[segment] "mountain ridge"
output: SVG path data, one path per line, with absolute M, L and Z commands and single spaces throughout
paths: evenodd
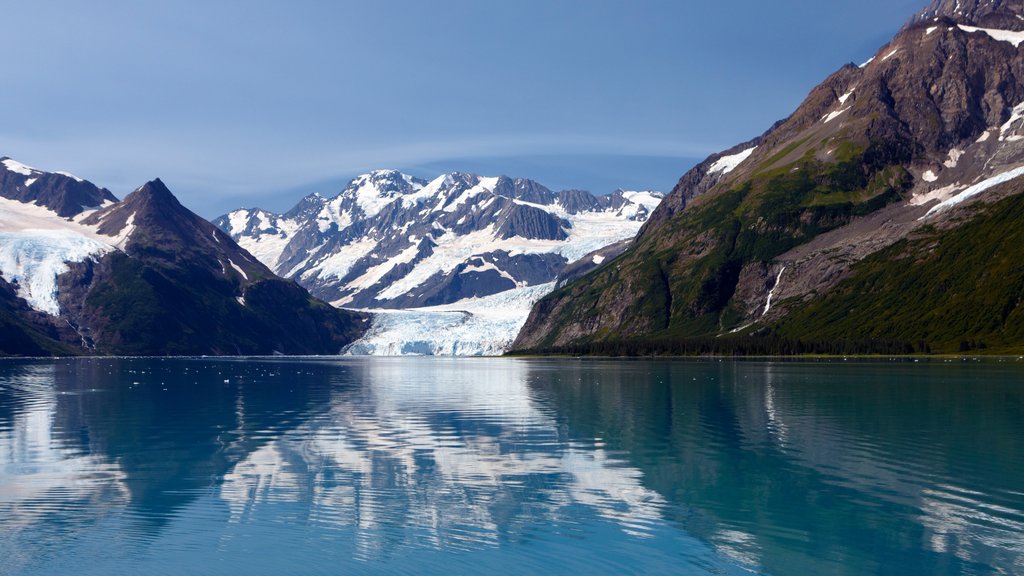
M 532 180 L 502 176 L 488 177 L 454 171 L 427 181 L 392 170 L 377 170 L 355 178 L 335 196 L 308 195 L 282 215 L 258 209 L 237 210 L 213 221 L 280 275 L 296 279 L 318 296 L 337 305 L 358 308 L 406 308 L 449 304 L 465 298 L 489 296 L 503 291 L 551 282 L 568 263 L 604 246 L 631 237 L 662 198 L 660 193 L 616 191 L 603 197 L 579 190 L 553 191 Z

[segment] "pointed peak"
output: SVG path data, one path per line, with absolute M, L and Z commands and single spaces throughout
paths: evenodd
M 144 184 L 126 197 L 123 203 L 127 206 L 149 206 L 164 207 L 176 209 L 185 209 L 165 184 L 158 178 Z

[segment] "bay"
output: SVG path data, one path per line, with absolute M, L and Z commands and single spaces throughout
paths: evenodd
M 0 361 L 0 574 L 567 574 L 1024 574 L 1024 362 L 1013 360 L 906 362 L 378 358 L 370 359 L 194 359 L 11 360 Z

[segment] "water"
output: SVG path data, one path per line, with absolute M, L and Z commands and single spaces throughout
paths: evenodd
M 755 362 L 395 359 L 309 360 L 149 360 L 0 361 L 0 574 L 656 574 L 1024 574 L 1024 364 L 1020 362 L 946 363 Z

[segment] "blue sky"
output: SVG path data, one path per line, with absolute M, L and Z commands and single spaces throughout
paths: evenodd
M 1 0 L 0 53 L 4 54 L 0 85 L 0 152 L 42 169 L 72 171 L 123 196 L 148 179 L 161 176 L 184 203 L 208 218 L 242 205 L 284 210 L 306 192 L 336 193 L 351 176 L 374 168 L 399 168 L 427 178 L 449 169 L 532 177 L 554 188 L 586 188 L 602 194 L 617 187 L 667 189 L 698 159 L 756 135 L 793 110 L 811 88 L 844 63 L 866 61 L 926 1 L 922 0 L 739 0 L 731 2 L 693 2 L 685 0 L 389 0 L 279 1 Z

